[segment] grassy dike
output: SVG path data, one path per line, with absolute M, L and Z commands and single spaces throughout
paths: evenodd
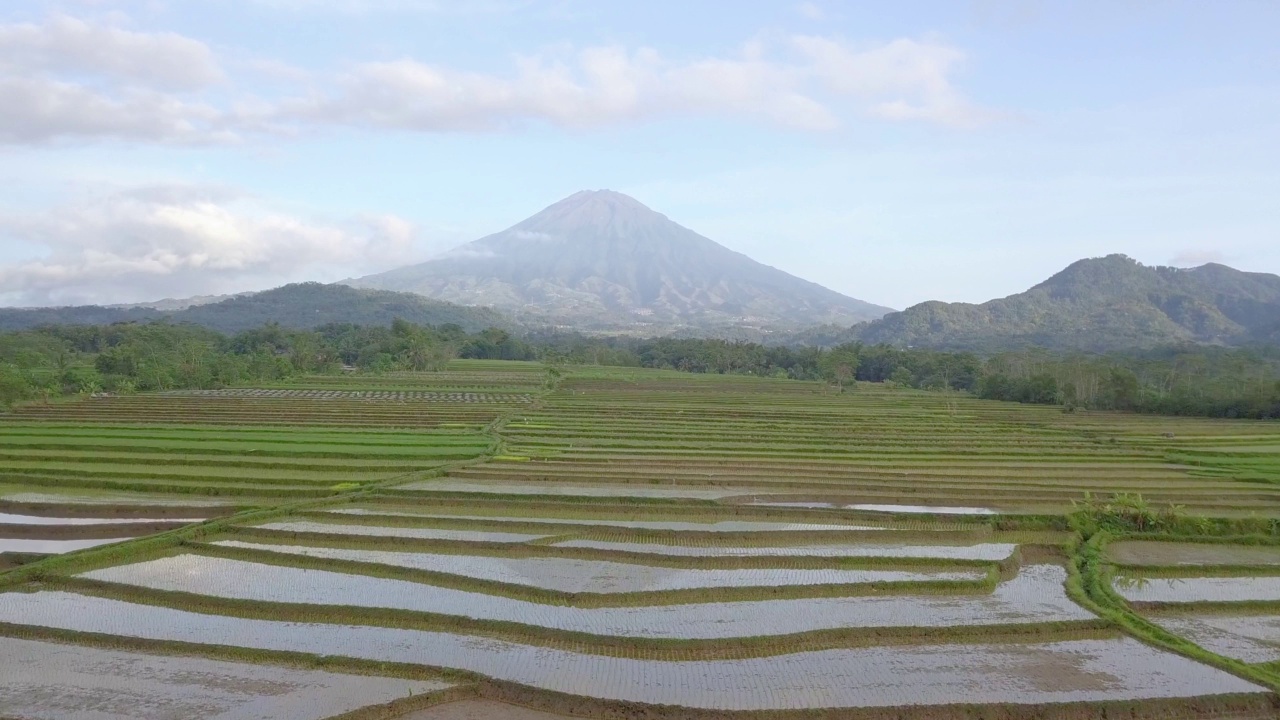
M 1280 691 L 1280 673 L 1274 668 L 1253 665 L 1212 653 L 1148 620 L 1135 612 L 1125 600 L 1115 593 L 1111 586 L 1112 572 L 1106 561 L 1105 548 L 1114 536 L 1104 529 L 1082 537 L 1071 556 L 1067 586 L 1069 596 L 1080 604 L 1135 638 L 1154 646 L 1232 673 L 1276 691 Z M 1130 533 L 1124 536 L 1131 539 L 1136 534 Z M 1180 536 L 1179 540 L 1186 540 L 1188 536 Z

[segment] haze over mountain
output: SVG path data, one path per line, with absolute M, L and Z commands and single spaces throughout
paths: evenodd
M 352 286 L 414 292 L 455 303 L 492 306 L 511 313 L 589 329 L 616 329 L 733 326 L 779 327 L 823 323 L 851 323 L 878 318 L 891 310 L 852 298 L 762 264 L 683 227 L 628 196 L 608 190 L 579 192 L 503 231 L 469 243 L 423 263 L 347 281 Z
M 1280 343 L 1280 276 L 1245 272 L 1213 263 L 1190 269 L 1145 266 L 1121 254 L 1104 257 L 1080 260 L 1025 292 L 979 304 L 926 302 L 820 339 L 825 343 L 851 340 L 907 346 L 981 350 L 1009 349 L 1030 346 L 1097 351 L 1134 349 L 1184 342 L 1235 345 Z M 809 333 L 809 340 L 817 340 L 820 333 Z
M 489 308 L 464 307 L 407 293 L 359 289 L 346 286 L 315 283 L 296 283 L 261 292 L 240 294 L 218 302 L 188 305 L 183 310 L 171 311 L 142 306 L 116 307 L 88 306 L 20 309 L 0 308 L 0 330 L 19 330 L 50 324 L 108 324 L 116 322 L 142 322 L 166 319 L 171 322 L 188 322 L 227 333 L 233 333 L 271 323 L 295 329 L 310 329 L 329 323 L 346 323 L 389 326 L 396 317 L 421 325 L 458 324 L 470 333 L 491 327 L 512 328 L 511 320 Z M 165 301 L 179 304 L 183 301 Z

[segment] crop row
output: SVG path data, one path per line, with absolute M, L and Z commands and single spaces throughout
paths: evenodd
M 503 394 L 468 392 L 400 391 L 358 391 L 302 389 L 236 388 L 228 389 L 171 391 L 156 394 L 160 397 L 196 397 L 274 399 L 278 398 L 320 400 L 411 401 L 458 403 L 511 404 L 523 404 L 531 401 L 533 396 L 526 394 Z

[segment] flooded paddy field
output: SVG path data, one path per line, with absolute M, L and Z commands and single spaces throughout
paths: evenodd
M 1280 615 L 1254 615 L 1178 614 L 1174 615 L 1158 615 L 1150 619 L 1165 629 L 1189 640 L 1211 652 L 1248 663 L 1267 663 L 1280 661 Z
M 0 512 L 0 526 L 7 525 L 32 525 L 65 526 L 92 525 L 131 523 L 155 519 L 147 518 L 107 518 L 85 517 L 55 517 L 35 515 L 23 515 Z M 201 522 L 206 518 L 164 518 L 164 522 L 184 524 L 196 522 Z
M 562 525 L 582 525 L 639 529 L 702 532 L 786 532 L 828 530 L 878 530 L 883 528 L 871 525 L 789 522 L 761 522 L 729 520 L 704 522 L 648 520 L 622 520 L 566 518 L 532 516 L 528 517 L 442 514 L 425 510 L 406 516 L 411 517 L 450 520 L 469 520 L 484 523 L 540 523 Z M 363 508 L 343 508 L 328 511 L 334 515 L 380 516 L 403 517 L 406 510 L 382 510 Z
M 1265 601 L 1280 601 L 1280 576 L 1270 577 L 1190 577 L 1168 578 L 1133 576 L 1119 576 L 1114 579 L 1113 585 L 1116 592 L 1128 601 L 1143 603 L 1199 603 Z
M 0 553 L 23 553 L 58 554 L 130 540 L 130 536 L 110 538 L 65 540 L 25 539 L 21 538 L 0 538 Z
M 0 698 L 57 697 L 62 712 L 171 707 L 184 716 L 244 717 L 292 717 L 292 687 L 313 700 L 300 712 L 341 712 L 325 692 L 385 703 L 374 689 L 407 685 L 396 663 L 467 685 L 472 709 L 504 700 L 548 711 L 608 709 L 601 717 L 681 718 L 723 710 L 816 711 L 862 718 L 941 718 L 1262 717 L 1278 708 L 1280 631 L 1268 602 L 1280 602 L 1275 546 L 1121 540 L 1091 557 L 1072 514 L 1085 497 L 1141 496 L 1154 517 L 1212 518 L 1218 528 L 1269 543 L 1261 518 L 1280 516 L 1280 484 L 1259 481 L 1280 444 L 1280 425 L 1077 411 L 859 383 L 844 393 L 818 382 L 499 361 L 458 361 L 442 372 L 321 375 L 204 393 L 141 394 L 23 406 L 0 417 L 0 529 L 100 535 L 0 540 L 115 542 L 103 535 L 136 519 L 193 524 L 144 543 L 93 550 L 0 572 L 0 636 L 68 650 L 67 673 L 30 671 L 19 684 L 0 656 Z M 189 669 L 190 688 L 159 666 L 94 661 L 107 652 L 215 663 L 260 670 L 261 684 L 240 684 L 238 670 Z M 269 665 L 288 661 L 372 673 L 344 692 L 346 675 Z M 1110 593 L 1110 580 L 1150 574 L 1116 590 L 1165 598 L 1126 605 Z M 149 669 L 114 689 L 98 667 Z M 455 720 L 446 704 L 419 715 Z M 339 680 L 276 676 L 280 672 L 319 673 Z M 203 677 L 233 678 L 205 693 Z M 234 515 L 231 521 L 195 525 L 200 518 Z M 1143 617 L 1174 634 L 1143 630 Z
M 985 561 L 1001 561 L 1011 556 L 1018 547 L 1013 543 L 981 543 L 970 545 L 936 545 L 889 543 L 847 543 L 733 546 L 704 543 L 670 544 L 666 543 L 584 539 L 570 539 L 552 543 L 557 547 L 588 548 L 620 552 L 660 555 L 699 557 L 855 557 L 922 558 Z
M 1265 689 L 1235 676 L 1127 638 L 1007 644 L 951 644 L 837 649 L 718 661 L 657 661 L 593 655 L 454 634 L 385 628 L 255 620 L 201 614 L 57 592 L 11 595 L 0 608 L 0 621 L 124 636 L 320 654 L 447 667 L 560 693 L 618 701 L 731 710 L 878 707 L 972 703 L 1053 703 L 1265 693 Z
M 839 501 L 795 501 L 771 500 L 767 499 L 753 499 L 750 504 L 762 506 L 820 509 L 834 509 L 855 510 L 872 513 L 899 514 L 956 515 L 972 515 L 976 516 L 993 515 L 1005 512 L 986 507 L 909 505 L 862 503 L 845 504 Z
M 538 495 L 557 496 L 680 499 L 698 499 L 713 500 L 737 496 L 745 496 L 757 491 L 749 488 L 704 488 L 670 485 L 591 485 L 560 482 L 552 483 L 498 483 L 439 480 L 430 480 L 399 486 L 399 490 L 423 492 L 491 494 L 502 495 Z
M 288 533 L 334 534 L 394 538 L 406 538 L 507 543 L 520 543 L 547 537 L 545 534 L 536 534 L 475 530 L 458 530 L 442 528 L 420 528 L 370 525 L 347 525 L 343 524 L 299 521 L 266 523 L 255 527 L 260 529 Z
M 147 655 L 141 653 L 0 637 L 0 715 L 28 720 L 169 720 L 211 718 L 222 720 L 323 720 L 349 711 L 446 689 L 449 685 L 443 682 L 370 677 L 265 665 L 227 662 L 197 657 Z
M 297 569 L 212 557 L 183 555 L 89 572 L 83 578 L 161 590 L 263 602 L 378 608 L 460 616 L 477 620 L 516 623 L 600 636 L 690 639 L 783 635 L 849 627 L 934 627 L 1089 620 L 1095 617 L 1068 599 L 1062 588 L 1067 572 L 1053 565 L 1026 566 L 1014 579 L 1000 583 L 990 595 L 942 596 L 898 595 L 677 604 L 645 607 L 609 607 L 587 608 L 555 606 L 413 582 L 307 569 Z
M 854 504 L 842 506 L 846 509 L 850 509 L 877 512 L 896 513 L 937 514 L 977 515 L 992 515 L 998 512 L 989 508 L 979 507 L 944 506 L 873 504 Z
M 411 568 L 570 593 L 629 593 L 725 587 L 776 587 L 786 585 L 825 585 L 895 582 L 955 581 L 981 582 L 988 574 L 980 571 L 940 571 L 813 569 L 782 568 L 760 569 L 683 569 L 604 561 L 527 557 L 523 558 L 364 550 L 219 541 L 218 546 L 254 549 L 318 558 L 346 560 Z
M 63 493 L 37 492 L 12 490 L 0 491 L 0 500 L 8 505 L 49 505 L 64 508 L 81 508 L 87 512 L 109 512 L 113 507 L 124 506 L 132 508 L 141 506 L 158 508 L 181 507 L 202 508 L 211 514 L 225 508 L 233 509 L 239 501 L 233 498 L 188 497 L 139 493 L 81 493 L 71 492 Z

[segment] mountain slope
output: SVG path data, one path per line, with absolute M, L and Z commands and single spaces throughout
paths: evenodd
M 416 292 L 435 298 L 471 305 L 489 305 L 508 311 L 591 327 L 627 327 L 639 325 L 717 325 L 740 324 L 772 326 L 836 322 L 850 323 L 879 317 L 890 309 L 856 300 L 762 264 L 683 227 L 624 194 L 603 190 L 578 192 L 506 230 L 472 242 L 427 262 L 349 281 L 353 286 Z
M 851 329 L 846 337 L 869 343 L 960 349 L 989 350 L 1029 346 L 1099 351 L 1138 348 L 1180 342 L 1243 344 L 1274 339 L 1280 312 L 1280 276 L 1242 272 L 1222 265 L 1212 264 L 1190 269 L 1145 266 L 1120 254 L 1101 258 L 1081 260 L 1026 292 L 980 304 L 926 302 Z
M 511 328 L 510 320 L 492 309 L 464 307 L 411 294 L 359 289 L 313 282 L 287 285 L 267 291 L 238 295 L 219 302 L 191 306 L 172 313 L 144 307 L 116 308 L 89 306 L 58 308 L 0 309 L 0 330 L 18 330 L 49 324 L 106 324 L 117 322 L 158 320 L 164 318 L 172 322 L 188 322 L 227 333 L 234 333 L 272 322 L 294 329 L 310 329 L 327 323 L 347 323 L 387 326 L 397 317 L 421 325 L 458 324 L 471 333 L 490 327 Z

